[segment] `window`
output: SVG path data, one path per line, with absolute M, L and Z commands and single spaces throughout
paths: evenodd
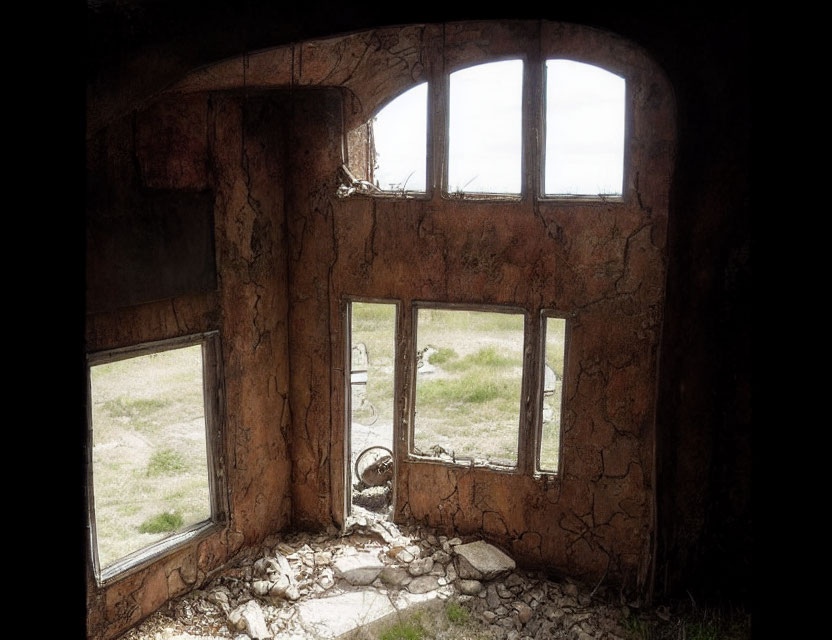
M 393 428 L 395 409 L 394 393 L 396 350 L 396 328 L 398 304 L 392 303 L 349 301 L 348 306 L 348 327 L 350 362 L 348 382 L 349 399 L 348 444 L 348 471 L 350 475 L 351 501 L 350 512 L 360 514 L 356 507 L 389 517 L 393 498 L 392 460 L 394 447 Z M 377 462 L 381 463 L 377 474 L 365 478 L 359 475 L 370 465 Z
M 375 163 L 373 167 L 373 176 L 375 184 L 380 190 L 403 193 L 408 191 L 417 192 L 426 192 L 427 100 L 427 82 L 415 86 L 393 100 L 377 113 L 373 121 L 372 130 L 375 153 Z
M 433 457 L 447 462 L 485 464 L 513 467 L 517 465 L 521 402 L 523 382 L 524 314 L 514 309 L 484 311 L 419 305 L 415 307 L 416 353 L 413 433 L 412 452 L 416 455 Z
M 449 83 L 450 101 L 449 113 L 448 194 L 472 193 L 520 194 L 521 190 L 523 61 L 519 60 L 508 60 L 473 66 L 451 73 Z
M 216 332 L 88 355 L 90 451 L 90 519 L 94 565 L 100 582 L 137 566 L 212 527 L 222 514 L 221 490 L 216 475 L 218 395 L 217 391 L 218 335 Z
M 559 468 L 563 388 L 566 350 L 567 322 L 565 318 L 549 316 L 547 312 L 543 312 L 542 317 L 543 371 L 540 378 L 542 386 L 540 415 L 541 422 L 540 446 L 538 452 L 538 471 L 558 472 Z
M 542 179 L 542 196 L 617 198 L 623 195 L 626 106 L 626 83 L 624 78 L 599 67 L 567 59 L 547 59 L 543 79 L 544 108 L 543 113 L 543 150 L 536 168 Z M 477 64 L 454 71 L 447 75 L 447 155 L 443 177 L 445 193 L 451 197 L 520 196 L 523 190 L 523 130 L 524 60 L 514 59 Z M 349 168 L 344 173 L 340 196 L 358 193 L 406 195 L 427 192 L 427 149 L 440 147 L 428 144 L 427 109 L 428 85 L 426 81 L 407 90 L 387 104 L 370 121 L 348 133 L 347 148 Z
M 569 60 L 551 59 L 546 61 L 545 158 L 544 195 L 621 195 L 623 180 L 625 106 L 625 82 L 623 78 L 598 67 Z

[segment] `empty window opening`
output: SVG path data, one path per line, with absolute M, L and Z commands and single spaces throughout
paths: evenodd
M 544 195 L 602 195 L 617 196 L 622 194 L 624 157 L 625 99 L 625 79 L 596 66 L 569 60 L 546 60 L 545 156 Z
M 377 113 L 372 122 L 372 135 L 374 143 L 374 155 L 373 178 L 377 187 L 383 191 L 400 192 L 426 192 L 427 110 L 427 82 L 414 86 L 393 100 Z
M 516 466 L 523 376 L 524 314 L 517 312 L 492 312 L 421 307 L 416 310 L 417 355 L 412 452 L 417 455 L 435 457 L 447 462 Z
M 479 193 L 502 194 L 517 194 L 521 193 L 522 105 L 523 62 L 519 60 L 508 60 L 472 66 L 450 74 L 448 181 L 448 194 Z
M 92 502 L 94 517 L 93 542 L 102 581 L 144 559 L 141 550 L 159 551 L 167 546 L 161 543 L 195 531 L 212 520 L 214 508 L 209 421 L 213 421 L 211 402 L 206 403 L 206 392 L 212 393 L 204 375 L 207 343 L 200 341 L 180 348 L 140 349 L 144 354 L 131 356 L 123 351 L 116 355 L 96 354 L 90 357 L 89 377 L 90 387 Z
M 566 349 L 566 319 L 544 316 L 543 328 L 544 344 L 544 365 L 542 401 L 542 424 L 539 455 L 539 471 L 557 472 L 559 468 L 560 444 L 563 389 L 564 364 Z
M 395 358 L 395 338 L 397 305 L 392 303 L 375 303 L 351 302 L 349 315 L 350 329 L 350 429 L 349 440 L 350 447 L 351 515 L 373 515 L 391 518 L 393 503 L 393 437 Z

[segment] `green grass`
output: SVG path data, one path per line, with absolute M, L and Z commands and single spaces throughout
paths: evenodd
M 717 608 L 701 607 L 692 608 L 684 606 L 666 620 L 660 619 L 646 613 L 637 615 L 631 614 L 622 620 L 622 625 L 625 630 L 627 640 L 751 640 L 751 617 L 743 610 L 729 610 Z
M 711 623 L 694 622 L 684 624 L 685 632 L 685 636 L 686 640 L 718 640 L 720 637 L 718 629 Z
M 146 431 L 153 428 L 158 422 L 158 413 L 170 405 L 171 401 L 167 399 L 157 398 L 131 398 L 121 396 L 103 403 L 103 408 L 113 418 L 127 418 L 131 427 L 140 431 Z
M 93 480 L 99 561 L 103 568 L 120 558 L 185 527 L 201 521 L 210 515 L 210 485 L 208 476 L 205 434 L 201 345 L 197 345 L 93 366 L 90 371 L 92 399 L 93 437 Z
M 480 349 L 477 352 L 467 355 L 463 358 L 453 362 L 449 362 L 443 368 L 449 371 L 464 371 L 475 368 L 488 369 L 493 370 L 504 369 L 508 367 L 522 366 L 522 359 L 518 357 L 510 357 L 499 352 L 495 346 L 488 346 Z
M 139 533 L 151 533 L 151 534 L 176 531 L 183 523 L 183 516 L 178 512 L 164 512 L 145 520 L 139 527 Z
M 417 390 L 417 407 L 421 412 L 431 408 L 442 411 L 445 405 L 460 403 L 470 403 L 479 404 L 498 399 L 518 401 L 515 411 L 519 411 L 521 380 L 502 380 L 485 377 L 476 372 L 469 372 L 458 378 L 424 381 L 419 384 Z
M 146 471 L 147 476 L 175 475 L 188 470 L 188 465 L 184 457 L 179 453 L 172 449 L 166 448 L 153 453 L 148 463 Z
M 418 620 L 411 620 L 397 623 L 381 633 L 378 640 L 422 640 L 426 638 L 426 632 L 424 628 Z
M 639 617 L 630 615 L 624 620 L 623 625 L 627 635 L 627 640 L 650 640 L 652 637 L 652 633 L 650 625 Z
M 428 362 L 433 365 L 443 365 L 454 359 L 458 358 L 457 352 L 451 348 L 442 347 L 428 357 Z
M 469 613 L 467 609 L 458 603 L 453 601 L 448 601 L 446 608 L 446 614 L 449 621 L 455 625 L 463 625 L 468 621 Z

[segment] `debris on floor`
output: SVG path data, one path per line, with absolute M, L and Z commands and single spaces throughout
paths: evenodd
M 173 600 L 125 635 L 120 640 L 274 640 L 333 639 L 347 636 L 368 624 L 431 602 L 452 600 L 469 609 L 473 620 L 482 625 L 482 637 L 498 640 L 595 639 L 613 640 L 626 637 L 625 623 L 626 607 L 604 601 L 605 587 L 597 589 L 593 599 L 578 583 L 553 581 L 540 573 L 516 569 L 514 560 L 499 549 L 480 539 L 448 538 L 420 525 L 399 527 L 388 521 L 358 516 L 343 535 L 298 533 L 270 536 L 260 545 L 241 550 L 206 586 Z

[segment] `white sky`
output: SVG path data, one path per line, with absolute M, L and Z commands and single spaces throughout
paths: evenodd
M 548 60 L 547 65 L 545 166 L 544 188 L 546 194 L 573 194 L 577 195 L 620 194 L 622 189 L 625 97 L 625 82 L 622 78 L 595 66 L 564 60 Z M 523 64 L 521 59 L 480 64 L 450 74 L 449 153 L 449 192 L 520 193 L 522 80 Z M 426 191 L 427 83 L 422 83 L 397 97 L 378 113 L 374 125 L 378 167 L 375 176 L 382 190 Z

